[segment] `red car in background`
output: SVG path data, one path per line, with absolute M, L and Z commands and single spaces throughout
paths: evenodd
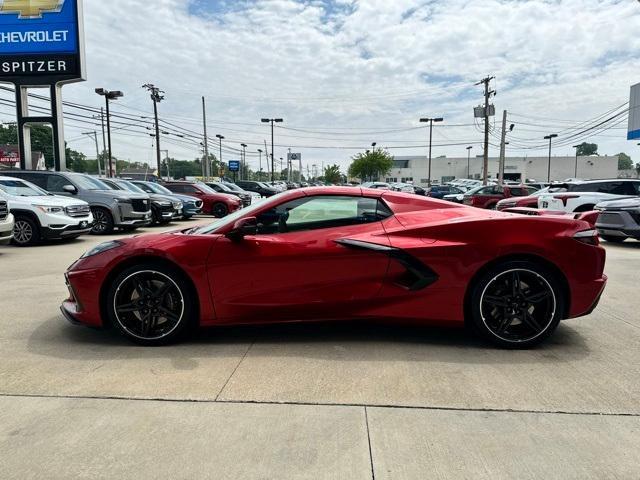
M 111 326 L 133 341 L 146 345 L 159 345 L 178 340 L 190 327 L 306 321 L 379 319 L 394 324 L 469 326 L 489 341 L 506 348 L 524 348 L 538 344 L 553 333 L 561 320 L 588 315 L 596 306 L 606 284 L 605 251 L 599 244 L 596 230 L 586 222 L 565 217 L 516 215 L 470 208 L 436 199 L 391 191 L 344 187 L 294 189 L 250 206 L 208 226 L 109 241 L 91 249 L 65 273 L 70 293 L 61 310 L 70 321 L 96 327 Z
M 209 214 L 219 218 L 225 217 L 229 214 L 234 212 L 242 208 L 242 201 L 234 195 L 219 193 L 202 183 L 194 182 L 175 181 L 162 183 L 167 189 L 174 193 L 192 196 L 203 201 L 202 212 L 205 214 Z
M 498 202 L 505 199 L 515 197 L 527 197 L 533 194 L 537 191 L 535 188 L 524 185 L 489 185 L 472 194 L 465 195 L 463 199 L 463 204 L 484 209 L 496 209 Z

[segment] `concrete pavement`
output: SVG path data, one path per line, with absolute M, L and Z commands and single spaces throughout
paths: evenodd
M 640 261 L 640 241 L 608 246 L 610 283 L 599 309 L 590 317 L 564 322 L 550 344 L 529 352 L 498 351 L 459 331 L 356 325 L 298 325 L 215 329 L 184 344 L 160 349 L 137 348 L 114 334 L 67 325 L 57 310 L 66 293 L 62 273 L 81 253 L 106 238 L 85 237 L 73 242 L 28 249 L 0 247 L 0 459 L 0 478 L 332 478 L 341 479 L 374 478 L 639 478 L 640 468 L 636 459 L 640 438 L 640 316 L 635 302 Z

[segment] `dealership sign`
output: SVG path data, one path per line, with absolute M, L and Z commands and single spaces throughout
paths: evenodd
M 240 161 L 229 161 L 228 165 L 229 167 L 229 171 L 232 172 L 239 172 L 240 170 Z
M 25 78 L 40 77 L 60 81 L 68 81 L 84 79 L 84 59 L 82 13 L 82 0 L 0 0 L 0 81 L 24 83 Z

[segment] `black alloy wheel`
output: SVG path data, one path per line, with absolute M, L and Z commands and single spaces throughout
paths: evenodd
M 25 216 L 25 217 L 20 216 L 15 218 L 15 223 L 13 233 L 13 243 L 18 246 L 31 246 L 38 243 L 40 235 L 38 225 L 31 219 Z
M 114 224 L 113 219 L 110 213 L 106 210 L 102 208 L 93 208 L 92 212 L 94 219 L 94 223 L 92 228 L 91 233 L 97 235 L 103 235 L 108 234 L 112 232 L 114 228 Z
M 217 218 L 222 218 L 227 216 L 229 212 L 229 210 L 227 206 L 223 203 L 215 203 L 212 208 L 212 214 Z
M 113 283 L 108 299 L 109 317 L 118 330 L 134 342 L 145 345 L 163 345 L 175 341 L 183 333 L 190 322 L 193 310 L 191 295 L 181 275 L 168 267 L 150 266 L 136 266 L 122 273 Z
M 510 348 L 526 348 L 540 343 L 555 331 L 563 313 L 565 302 L 561 287 L 555 276 L 532 262 L 509 262 L 483 276 L 475 287 L 473 295 L 473 319 L 475 328 L 487 339 L 500 346 Z

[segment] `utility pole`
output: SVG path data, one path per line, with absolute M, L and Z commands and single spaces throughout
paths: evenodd
M 217 134 L 216 137 L 217 138 L 219 139 L 219 161 L 222 165 L 222 140 L 226 138 L 220 134 Z M 235 171 L 234 174 L 235 176 Z
M 578 156 L 580 146 L 582 145 L 575 145 L 571 148 L 575 148 L 576 149 L 575 160 L 575 168 L 574 179 L 577 179 L 578 177 L 578 162 L 579 154 Z
M 258 180 L 261 181 L 262 179 L 262 155 L 263 151 L 262 149 L 258 149 L 259 157 L 259 163 Z
M 205 156 L 202 167 L 203 171 L 203 176 L 205 181 L 209 181 L 211 176 L 211 163 L 209 159 L 208 142 L 207 128 L 206 115 L 206 101 L 204 96 L 202 96 L 203 125 L 204 141 L 204 156 Z
M 292 167 L 291 152 L 291 148 L 288 148 L 287 166 L 288 168 L 287 176 L 288 178 L 287 179 L 290 183 L 292 180 Z
M 483 185 L 488 185 L 489 154 L 489 119 L 491 112 L 489 103 L 491 95 L 496 95 L 495 91 L 490 90 L 490 82 L 496 77 L 488 76 L 474 85 L 479 85 L 484 84 L 484 110 L 483 115 L 485 124 L 484 139 L 484 162 Z
M 431 187 L 432 179 L 432 147 L 433 125 L 434 122 L 443 122 L 444 118 L 421 118 L 420 121 L 422 123 L 429 123 L 429 141 L 428 164 L 428 186 Z
M 275 163 L 274 146 L 274 123 L 282 123 L 284 119 L 278 118 L 265 118 L 261 119 L 261 123 L 271 123 L 271 147 L 272 145 L 271 154 L 271 181 L 274 182 L 275 166 L 274 161 Z
M 507 111 L 508 110 L 503 110 L 503 118 L 501 140 L 500 149 L 499 172 L 499 177 L 498 182 L 501 187 L 504 183 L 505 157 L 506 149 L 506 144 L 505 146 L 506 138 Z
M 99 149 L 97 136 L 97 132 L 96 131 L 92 131 L 90 132 L 84 132 L 81 134 L 85 135 L 90 136 L 94 139 L 96 150 L 96 154 L 98 174 L 100 176 L 102 175 L 101 170 L 99 154 Z
M 552 141 L 553 139 L 558 137 L 558 135 L 556 134 L 552 134 L 544 137 L 545 140 L 549 140 L 549 146 L 548 167 L 548 183 L 551 183 L 551 157 Z
M 152 84 L 146 84 L 141 87 L 146 89 L 150 92 L 150 96 L 153 102 L 154 109 L 155 127 L 156 148 L 157 160 L 158 176 L 160 176 L 161 168 L 161 156 L 160 133 L 158 115 L 158 109 L 157 104 L 164 100 L 164 91 L 162 91 L 157 87 Z

